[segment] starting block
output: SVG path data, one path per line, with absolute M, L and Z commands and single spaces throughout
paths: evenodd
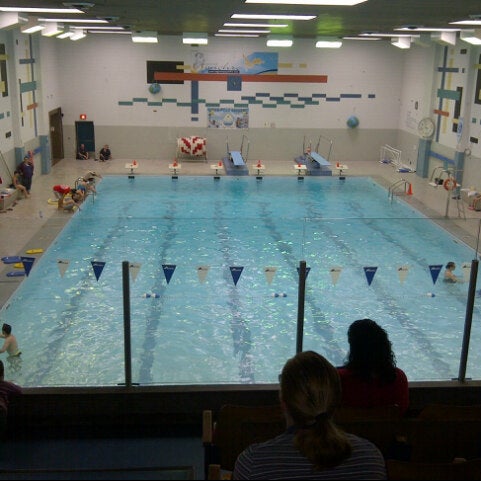
M 182 167 L 182 165 L 176 162 L 169 164 L 169 169 L 173 175 L 172 174 L 172 179 L 176 179 L 178 178 L 177 171 L 180 171 Z
M 138 163 L 135 161 L 131 163 L 126 163 L 125 166 L 126 169 L 130 169 L 130 173 L 128 177 L 129 178 L 134 178 L 134 169 L 135 171 L 138 167 Z

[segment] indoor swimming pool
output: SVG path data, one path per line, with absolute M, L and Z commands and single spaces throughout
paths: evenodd
M 448 284 L 443 282 L 444 265 L 451 260 L 457 263 L 456 275 L 469 280 L 469 266 L 477 253 L 443 227 L 443 219 L 429 220 L 401 198 L 389 199 L 388 191 L 370 178 L 307 177 L 301 181 L 294 177 L 223 177 L 214 181 L 212 177 L 166 176 L 105 176 L 97 186 L 98 195 L 89 197 L 45 253 L 36 256 L 29 273 L 0 312 L 0 321 L 10 323 L 21 347 L 22 357 L 6 361 L 6 377 L 24 386 L 110 386 L 125 383 L 122 275 L 122 261 L 130 263 L 130 296 L 132 381 L 142 385 L 275 384 L 285 360 L 295 354 L 298 304 L 298 268 L 304 260 L 308 270 L 305 297 L 303 349 L 317 350 L 337 366 L 343 363 L 347 352 L 347 329 L 354 320 L 370 316 L 389 332 L 398 364 L 412 381 L 455 379 L 458 375 L 468 292 L 468 283 Z M 481 379 L 479 308 L 475 301 L 467 377 Z

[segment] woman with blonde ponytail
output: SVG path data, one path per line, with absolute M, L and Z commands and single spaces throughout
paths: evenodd
M 280 377 L 280 402 L 285 415 L 287 428 L 283 434 L 266 442 L 251 445 L 239 455 L 234 468 L 233 479 L 261 479 L 278 480 L 282 479 L 331 480 L 340 479 L 344 480 L 355 479 L 375 480 L 387 479 L 384 459 L 378 448 L 368 440 L 345 432 L 334 423 L 333 418 L 334 411 L 341 403 L 341 386 L 337 369 L 322 356 L 312 351 L 305 351 L 298 354 L 286 362 Z

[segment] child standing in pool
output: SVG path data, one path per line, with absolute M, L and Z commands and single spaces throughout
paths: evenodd
M 16 338 L 12 333 L 11 335 L 12 327 L 8 324 L 4 323 L 2 327 L 2 332 L 0 336 L 5 339 L 3 346 L 0 350 L 0 353 L 7 352 L 9 356 L 16 357 L 21 355 L 21 352 L 18 347 L 18 343 Z
M 463 282 L 458 279 L 458 278 L 453 272 L 456 268 L 456 264 L 452 261 L 451 261 L 446 264 L 445 268 L 444 277 L 444 282 L 452 283 Z

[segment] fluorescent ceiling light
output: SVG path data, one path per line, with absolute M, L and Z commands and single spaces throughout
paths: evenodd
M 86 25 L 81 27 L 84 29 L 91 29 L 107 31 L 110 30 L 110 31 L 114 30 L 121 31 L 125 32 L 130 33 L 130 31 L 127 32 L 127 31 L 124 27 L 120 26 L 108 26 L 96 25 L 90 26 Z
M 460 30 L 461 29 L 441 28 L 435 28 L 417 27 L 413 28 L 409 27 L 403 27 L 394 29 L 396 31 L 400 31 L 421 32 L 445 32 L 443 31 L 450 32 L 456 32 Z
M 264 4 L 283 4 L 300 5 L 333 6 L 353 6 L 368 0 L 245 0 L 245 3 Z
M 20 16 L 18 12 L 4 12 L 0 14 L 0 29 L 7 29 L 14 28 L 27 23 L 28 22 L 28 18 L 24 16 Z
M 219 33 L 215 33 L 217 34 L 213 34 L 217 37 L 245 37 L 256 38 L 260 36 L 257 34 L 237 34 Z
M 317 17 L 314 15 L 271 15 L 241 14 L 233 14 L 230 18 L 239 19 L 246 19 L 273 20 L 311 20 Z
M 83 29 L 75 29 L 72 36 L 71 35 L 70 40 L 75 41 L 85 38 L 86 36 Z
M 472 19 L 468 20 L 465 20 L 453 22 L 449 22 L 450 24 L 459 25 L 465 25 L 476 26 L 481 25 L 481 19 L 475 20 L 476 19 Z
M 66 13 L 70 14 L 79 13 L 84 13 L 83 11 L 76 8 L 47 8 L 25 7 L 0 7 L 0 11 L 9 12 L 14 12 L 37 13 Z
M 404 37 L 409 38 L 412 36 L 408 34 L 402 34 L 382 33 L 361 33 L 360 36 L 365 37 L 383 37 L 400 38 Z
M 64 39 L 68 38 L 72 36 L 74 32 L 69 30 L 68 30 L 55 37 L 59 39 Z
M 208 45 L 208 35 L 205 33 L 199 33 L 185 32 L 187 33 L 183 33 L 183 44 Z
M 96 28 L 92 29 L 88 29 L 86 30 L 88 34 L 113 34 L 118 35 L 120 34 L 131 35 L 131 31 L 121 30 L 100 30 Z
M 359 37 L 345 36 L 347 37 L 342 37 L 343 40 L 347 40 L 366 41 L 376 41 L 381 40 L 381 38 L 376 36 L 363 37 Z
M 287 36 L 284 36 L 268 35 L 266 45 L 269 47 L 291 47 L 293 43 L 293 41 L 291 37 Z
M 41 34 L 42 36 L 51 37 L 59 34 L 63 32 L 63 25 L 59 24 L 55 22 L 51 22 L 51 23 L 46 24 L 44 29 L 42 30 Z
M 103 19 L 89 19 L 67 18 L 38 18 L 39 21 L 44 22 L 51 22 L 72 23 L 90 23 L 95 24 L 99 23 L 103 24 L 108 23 L 108 21 Z
M 411 41 L 410 37 L 396 37 L 391 39 L 391 44 L 401 49 L 409 49 L 410 47 Z
M 28 20 L 26 24 L 21 26 L 21 32 L 25 34 L 32 34 L 39 31 L 44 29 L 45 28 L 45 24 L 40 23 L 34 18 Z
M 464 41 L 473 45 L 481 45 L 481 29 L 477 29 L 473 30 L 462 30 L 460 33 L 460 39 Z
M 456 43 L 456 32 L 450 32 L 446 31 L 444 32 L 435 32 L 431 33 L 431 39 L 436 42 L 442 45 L 450 45 L 454 46 Z
M 146 31 L 142 32 L 132 32 L 132 41 L 135 43 L 158 43 L 158 39 L 157 32 L 155 31 Z
M 342 46 L 342 42 L 339 38 L 333 37 L 318 37 L 315 46 L 317 48 L 339 48 Z
M 251 30 L 245 29 L 247 30 L 235 29 L 219 29 L 218 32 L 221 33 L 250 33 L 263 34 L 270 33 L 270 30 Z
M 223 24 L 224 27 L 239 27 L 266 28 L 283 28 L 288 27 L 288 24 L 274 24 L 264 23 L 266 24 L 258 23 L 234 23 L 228 22 Z

